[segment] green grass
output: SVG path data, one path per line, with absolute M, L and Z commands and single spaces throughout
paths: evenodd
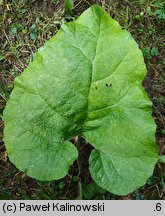
M 156 138 L 160 155 L 165 154 L 165 76 L 164 67 L 165 63 L 164 59 L 165 53 L 165 40 L 164 36 L 165 32 L 165 5 L 163 1 L 159 0 L 127 0 L 123 1 L 107 0 L 88 0 L 74 1 L 74 8 L 69 15 L 64 15 L 64 5 L 58 0 L 52 2 L 52 7 L 48 9 L 45 1 L 39 4 L 34 1 L 25 2 L 16 0 L 9 4 L 0 2 L 0 118 L 0 189 L 0 199 L 76 199 L 78 196 L 78 172 L 76 163 L 72 166 L 67 176 L 63 179 L 59 181 L 47 182 L 39 182 L 28 177 L 17 169 L 9 162 L 3 141 L 3 110 L 12 90 L 14 83 L 14 78 L 20 74 L 26 68 L 28 64 L 33 58 L 35 52 L 51 37 L 57 32 L 62 23 L 75 19 L 81 13 L 92 4 L 98 3 L 115 19 L 119 22 L 121 26 L 131 32 L 137 42 L 143 53 L 148 72 L 145 80 L 143 83 L 153 103 L 153 116 L 157 124 L 157 129 Z M 147 182 L 145 186 L 125 197 L 120 196 L 116 196 L 101 189 L 92 181 L 88 169 L 88 165 L 85 165 L 83 171 L 83 199 L 165 199 L 165 195 L 163 191 L 165 187 L 165 167 L 162 163 L 158 163 L 156 167 L 153 175 Z M 89 156 L 90 150 L 90 145 L 85 145 L 84 149 L 82 149 L 82 155 L 85 150 Z M 83 160 L 87 160 L 87 157 L 82 156 Z

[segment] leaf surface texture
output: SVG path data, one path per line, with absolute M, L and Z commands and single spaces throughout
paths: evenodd
M 77 157 L 78 153 L 75 147 L 69 140 L 73 137 L 81 135 L 95 148 L 91 153 L 89 161 L 92 178 L 102 187 L 107 190 L 116 194 L 124 195 L 129 193 L 144 184 L 148 178 L 152 175 L 155 164 L 158 159 L 157 148 L 155 142 L 155 133 L 156 127 L 151 115 L 152 111 L 152 104 L 141 84 L 146 74 L 146 69 L 141 51 L 129 32 L 122 30 L 118 23 L 110 17 L 100 6 L 94 5 L 83 13 L 75 22 L 64 24 L 59 32 L 53 37 L 42 47 L 38 51 L 34 59 L 20 76 L 15 79 L 15 86 L 4 112 L 5 126 L 4 138 L 6 147 L 11 161 L 21 170 L 25 172 L 30 176 L 37 179 L 46 181 L 60 179 L 66 175 L 70 166 Z

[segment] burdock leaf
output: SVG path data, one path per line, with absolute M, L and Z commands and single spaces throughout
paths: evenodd
M 15 86 L 4 113 L 5 123 L 4 139 L 10 160 L 21 170 L 25 172 L 31 177 L 42 180 L 54 180 L 64 177 L 67 173 L 70 166 L 77 157 L 77 151 L 75 147 L 69 140 L 74 137 L 80 135 L 95 147 L 90 157 L 90 170 L 92 177 L 97 184 L 109 191 L 118 194 L 126 194 L 145 184 L 148 178 L 152 175 L 155 164 L 158 159 L 157 147 L 155 143 L 155 133 L 156 127 L 153 119 L 151 115 L 152 111 L 152 104 L 145 91 L 142 85 L 142 81 L 146 73 L 146 69 L 141 51 L 139 49 L 137 44 L 129 33 L 121 28 L 118 23 L 114 20 L 98 5 L 94 5 L 83 13 L 75 22 L 64 24 L 59 32 L 42 47 L 38 51 L 33 61 L 15 81 Z

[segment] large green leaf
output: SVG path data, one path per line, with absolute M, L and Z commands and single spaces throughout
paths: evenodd
M 146 70 L 142 55 L 135 41 L 127 31 L 121 29 L 117 22 L 111 18 L 100 6 L 95 5 L 87 10 L 74 22 L 63 25 L 60 31 L 42 47 L 38 51 L 33 61 L 24 72 L 23 74 L 16 78 L 14 89 L 8 102 L 4 113 L 5 123 L 4 139 L 10 160 L 21 170 L 25 172 L 30 176 L 40 180 L 52 180 L 62 178 L 67 174 L 69 167 L 77 157 L 77 151 L 74 145 L 70 143 L 70 139 L 75 136 L 81 135 L 96 148 L 92 153 L 90 157 L 90 171 L 93 178 L 100 186 L 111 192 L 118 194 L 126 194 L 145 184 L 146 180 L 152 175 L 155 164 L 158 160 L 157 149 L 155 142 L 155 129 L 156 127 L 151 115 L 152 110 L 151 108 L 152 104 L 142 86 L 142 81 L 146 75 Z

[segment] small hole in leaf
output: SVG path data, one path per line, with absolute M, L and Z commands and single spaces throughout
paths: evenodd
M 106 82 L 106 87 L 111 87 L 113 85 L 111 84 L 107 84 Z

